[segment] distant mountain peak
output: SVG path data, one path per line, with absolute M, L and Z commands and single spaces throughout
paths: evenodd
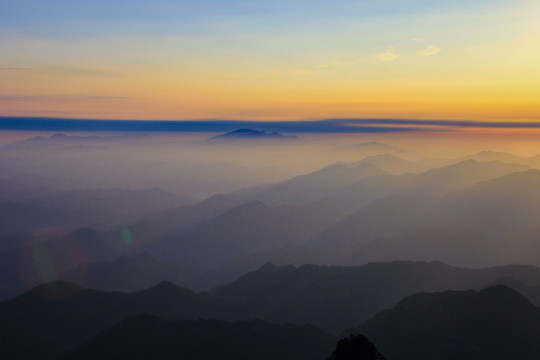
M 246 128 L 242 128 L 236 130 L 219 135 L 212 138 L 210 140 L 238 139 L 298 139 L 297 135 L 284 135 L 280 133 L 275 131 L 269 132 L 262 130 L 257 130 Z

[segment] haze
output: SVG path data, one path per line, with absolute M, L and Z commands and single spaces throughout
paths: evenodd
M 540 360 L 540 33 L 538 1 L 329 0 L 68 1 L 0 0 L 0 354 L 1 359 L 88 360 L 154 359 L 227 360 Z

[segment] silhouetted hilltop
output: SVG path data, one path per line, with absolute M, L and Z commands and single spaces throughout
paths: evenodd
M 324 266 L 306 265 L 298 267 L 290 266 L 277 267 L 271 264 L 267 264 L 229 284 L 218 288 L 212 293 L 222 297 L 236 299 L 244 304 L 239 312 L 235 317 L 248 320 L 258 318 L 271 321 L 301 323 L 311 323 L 326 331 L 335 332 L 360 324 L 378 312 L 393 306 L 404 297 L 419 292 L 432 291 L 480 289 L 492 284 L 494 280 L 507 276 L 529 283 L 536 281 L 540 278 L 540 268 L 528 266 L 503 266 L 476 270 L 452 267 L 439 262 L 401 262 L 374 263 L 359 267 Z
M 298 139 L 298 137 L 294 135 L 284 135 L 275 131 L 273 132 L 260 131 L 252 129 L 246 128 L 240 129 L 225 133 L 214 137 L 208 140 L 226 140 L 260 139 Z
M 38 286 L 23 295 L 0 304 L 0 335 L 3 345 L 3 357 L 9 359 L 55 359 L 71 348 L 99 332 L 130 316 L 144 313 L 156 315 L 166 319 L 181 319 L 216 318 L 223 317 L 239 305 L 233 301 L 203 294 L 196 294 L 189 290 L 164 282 L 145 290 L 128 294 L 117 292 L 107 292 L 83 289 L 77 285 L 60 281 Z
M 327 360 L 384 360 L 384 358 L 377 350 L 374 344 L 370 342 L 367 338 L 359 334 L 356 334 L 345 337 L 338 342 L 335 350 Z
M 0 276 L 0 289 L 27 289 L 40 283 L 55 280 L 57 276 L 76 267 L 83 262 L 92 263 L 102 261 L 112 261 L 121 256 L 139 253 L 152 244 L 160 241 L 164 238 L 186 232 L 245 202 L 241 197 L 230 195 L 217 195 L 192 206 L 187 206 L 166 210 L 144 218 L 134 223 L 129 223 L 103 231 L 86 228 L 79 229 L 62 236 L 45 241 L 31 238 L 21 240 L 22 247 L 9 250 L 0 254 L 0 273 L 5 276 Z M 45 263 L 35 263 L 35 252 L 47 254 Z M 49 268 L 53 267 L 54 273 L 48 272 L 45 278 L 42 267 Z
M 177 261 L 167 260 L 158 260 L 147 252 L 143 252 L 133 256 L 123 256 L 113 261 L 92 263 L 84 262 L 62 274 L 60 278 L 80 285 L 85 288 L 97 289 L 107 291 L 123 291 L 127 292 L 145 289 L 153 285 L 162 281 L 169 281 L 179 285 L 184 285 L 200 277 L 207 270 L 191 266 Z
M 531 284 L 523 281 L 516 280 L 510 277 L 506 277 L 495 280 L 492 284 L 493 286 L 498 285 L 504 285 L 509 287 L 515 290 L 524 296 L 536 306 L 540 307 L 540 279 L 536 282 Z
M 165 321 L 151 315 L 138 315 L 127 319 L 100 333 L 66 356 L 65 360 L 115 359 L 146 359 L 235 360 L 278 360 L 321 360 L 328 356 L 334 342 L 332 337 L 312 326 L 306 325 L 302 326 L 289 324 L 277 325 L 258 320 L 249 322 L 239 321 L 230 323 L 214 320 L 181 320 Z
M 390 358 L 397 358 L 405 360 L 452 359 L 476 360 L 481 359 L 505 360 L 510 359 L 540 359 L 540 310 L 517 292 L 505 286 L 500 285 L 480 291 L 449 291 L 441 293 L 425 293 L 413 295 L 402 300 L 392 309 L 378 314 L 355 331 L 359 331 L 375 343 L 380 351 Z
M 0 304 L 0 333 L 7 358 L 32 359 L 52 359 L 99 332 L 130 316 L 141 314 L 155 315 L 167 320 L 174 319 L 217 319 L 228 321 L 260 319 L 279 323 L 312 324 L 326 331 L 337 333 L 360 324 L 381 311 L 392 307 L 405 297 L 419 292 L 434 291 L 480 289 L 501 278 L 510 277 L 528 284 L 532 284 L 540 278 L 540 269 L 528 266 L 510 266 L 475 270 L 454 268 L 441 263 L 420 263 L 398 262 L 371 264 L 361 267 L 336 267 L 305 265 L 300 267 L 288 266 L 279 267 L 269 264 L 209 293 L 196 293 L 168 282 L 162 282 L 150 288 L 132 293 L 109 292 L 83 289 L 79 285 L 63 282 L 54 282 L 39 286 L 23 295 Z M 379 347 L 379 342 L 367 332 L 361 332 L 371 340 Z M 388 356 L 388 352 L 380 347 L 381 352 Z

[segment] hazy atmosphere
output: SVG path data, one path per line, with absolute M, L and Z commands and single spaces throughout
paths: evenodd
M 540 5 L 535 1 L 289 1 L 0 1 L 0 338 L 0 352 L 5 359 L 69 359 L 318 360 L 539 359 L 540 355 L 540 71 Z

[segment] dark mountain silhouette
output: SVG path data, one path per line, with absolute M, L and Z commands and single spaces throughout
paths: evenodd
M 492 284 L 492 286 L 499 285 L 504 285 L 509 287 L 515 290 L 524 296 L 536 306 L 540 306 L 540 279 L 536 282 L 532 284 L 521 281 L 516 280 L 510 277 L 506 277 L 499 279 L 495 280 Z
M 243 128 L 216 136 L 210 139 L 214 141 L 219 140 L 228 140 L 261 139 L 298 139 L 298 137 L 294 135 L 284 135 L 280 133 L 276 132 L 270 132 L 254 130 L 254 129 Z
M 211 267 L 215 267 L 240 256 L 245 256 L 258 252 L 282 246 L 290 242 L 300 243 L 306 240 L 335 223 L 344 216 L 326 203 L 314 203 L 300 207 L 292 206 L 283 206 L 275 208 L 271 208 L 258 201 L 254 201 L 235 208 L 202 225 L 195 230 L 182 236 L 171 238 L 158 244 L 149 250 L 156 255 L 189 263 Z
M 257 270 L 265 264 L 269 262 L 276 265 L 289 265 L 300 266 L 306 264 L 323 264 L 327 261 L 327 257 L 323 254 L 316 253 L 308 250 L 301 246 L 292 243 L 288 243 L 283 246 L 276 248 L 265 250 L 245 256 L 241 256 L 227 262 L 220 266 L 205 273 L 189 282 L 185 283 L 188 288 L 198 290 L 208 290 L 220 285 L 226 284 L 235 280 L 249 272 Z
M 540 268 L 514 265 L 476 270 L 451 267 L 445 264 L 436 262 L 394 262 L 392 263 L 374 263 L 359 267 L 350 267 L 305 265 L 300 267 L 287 266 L 279 267 L 267 264 L 256 271 L 250 273 L 227 285 L 217 288 L 213 293 L 222 297 L 238 299 L 244 303 L 241 312 L 234 317 L 247 320 L 258 318 L 279 322 L 312 323 L 326 331 L 335 332 L 360 324 L 378 312 L 393 306 L 404 297 L 421 291 L 442 291 L 450 289 L 462 290 L 469 289 L 480 289 L 490 285 L 496 278 L 511 277 L 527 283 L 535 283 L 540 277 Z
M 149 253 L 145 252 L 131 257 L 123 256 L 111 262 L 103 262 L 91 263 L 85 262 L 59 276 L 59 278 L 66 281 L 75 283 L 85 288 L 107 291 L 117 291 L 128 292 L 142 290 L 154 285 L 162 281 L 166 281 L 171 282 L 177 285 L 184 285 L 193 282 L 205 273 L 206 269 L 198 268 L 174 261 L 158 260 L 152 257 Z
M 508 164 L 497 162 L 478 162 L 471 160 L 467 160 L 451 165 L 429 170 L 420 174 L 389 175 L 366 178 L 348 187 L 329 196 L 324 199 L 338 208 L 347 211 L 356 211 L 376 199 L 391 196 L 440 196 L 456 190 L 468 188 L 480 182 L 495 178 L 518 171 L 522 171 L 528 169 L 523 165 Z
M 441 359 L 463 359 L 467 360 L 490 359 L 538 359 L 540 355 L 540 308 L 536 307 L 516 291 L 501 285 L 478 291 L 449 291 L 442 293 L 425 293 L 413 295 L 402 300 L 392 309 L 378 314 L 355 331 L 359 331 L 377 344 L 377 348 L 389 358 L 397 358 L 406 360 Z
M 384 358 L 377 350 L 374 344 L 370 342 L 367 338 L 359 334 L 354 334 L 341 339 L 337 344 L 336 349 L 328 359 L 329 360 L 360 360 L 358 359 L 367 360 L 384 360 Z
M 372 176 L 388 174 L 373 164 L 360 164 L 353 167 L 349 167 L 343 164 L 337 163 L 308 174 L 298 176 L 286 181 L 270 186 L 252 197 L 265 203 L 271 205 L 287 204 L 300 205 L 318 201 L 331 194 L 355 183 L 364 178 Z
M 197 319 L 201 317 L 215 318 L 238 306 L 229 300 L 203 294 L 199 295 L 170 283 L 161 283 L 146 290 L 128 294 L 117 292 L 106 292 L 94 290 L 85 290 L 74 284 L 59 281 L 38 286 L 29 292 L 12 300 L 0 304 L 0 333 L 3 345 L 3 359 L 56 359 L 70 349 L 99 332 L 130 316 L 143 313 L 152 314 L 168 319 Z
M 337 333 L 362 323 L 382 310 L 392 307 L 404 297 L 421 291 L 442 291 L 450 289 L 480 289 L 501 278 L 510 277 L 529 284 L 540 279 L 540 268 L 524 266 L 509 266 L 477 270 L 453 268 L 441 263 L 416 263 L 398 262 L 371 264 L 358 268 L 316 266 L 308 265 L 296 268 L 292 266 L 278 267 L 268 264 L 230 284 L 221 287 L 209 294 L 204 292 L 197 294 L 187 289 L 164 282 L 145 290 L 130 293 L 106 292 L 95 290 L 85 290 L 74 284 L 59 281 L 38 286 L 26 294 L 0 304 L 0 335 L 3 341 L 6 358 L 32 359 L 37 358 L 47 359 L 55 358 L 83 341 L 128 317 L 139 314 L 150 314 L 166 319 L 220 319 L 226 321 L 259 319 L 281 323 L 312 324 L 332 333 Z M 363 333 L 379 347 L 379 343 L 367 333 Z M 379 348 L 386 355 L 385 349 Z
M 318 360 L 324 359 L 332 349 L 333 337 L 312 326 L 306 325 L 302 326 L 289 324 L 277 325 L 258 320 L 250 322 L 239 321 L 230 323 L 214 320 L 182 320 L 164 321 L 157 317 L 148 315 L 138 315 L 127 319 L 116 325 L 100 333 L 67 355 L 64 359 L 112 359 L 125 359 L 129 358 L 146 359 L 173 359 L 212 360 L 216 359 L 231 360 L 251 359 L 272 360 L 278 359 L 287 360 L 309 359 Z

